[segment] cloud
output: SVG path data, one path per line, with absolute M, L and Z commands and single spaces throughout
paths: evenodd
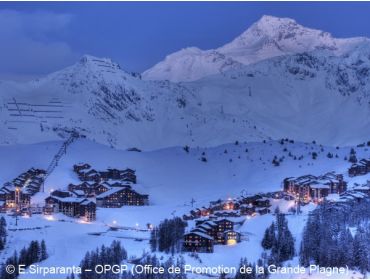
M 7 78 L 20 79 L 23 77 L 39 76 L 61 68 L 71 63 L 77 59 L 78 55 L 67 42 L 58 39 L 57 33 L 67 32 L 71 22 L 73 20 L 73 16 L 69 14 L 61 14 L 42 11 L 29 13 L 12 10 L 0 10 L 0 78 Z

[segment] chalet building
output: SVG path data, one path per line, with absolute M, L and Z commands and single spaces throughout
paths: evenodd
M 59 190 L 55 190 L 51 192 L 50 195 L 52 197 L 58 197 L 62 198 L 69 197 L 71 196 L 71 192 L 67 191 Z
M 100 184 L 98 184 L 95 188 L 95 194 L 98 195 L 102 194 L 102 193 L 106 192 L 112 188 L 113 187 L 109 184 L 105 182 L 104 182 Z
M 241 234 L 239 232 L 232 230 L 228 230 L 224 232 L 223 235 L 224 244 L 227 245 L 233 245 L 240 242 L 241 240 Z
M 44 212 L 48 214 L 55 213 L 63 213 L 64 215 L 76 218 L 81 218 L 87 221 L 94 221 L 96 218 L 96 204 L 92 201 L 88 199 L 69 196 L 65 197 L 50 196 L 45 199 L 45 205 Z
M 214 223 L 213 225 L 212 222 L 207 222 L 198 226 L 191 231 L 194 232 L 200 232 L 204 233 L 213 238 L 214 242 L 216 242 L 218 241 L 214 239 L 216 238 L 217 240 L 217 233 L 218 235 L 217 227 Z
M 230 210 L 238 210 L 240 205 L 240 204 L 237 200 L 229 198 L 229 199 L 222 201 L 224 200 L 218 199 L 220 200 L 210 202 L 210 206 L 207 208 L 212 211 L 211 212 L 215 211 Z
M 136 171 L 132 169 L 128 168 L 122 171 L 120 176 L 121 176 L 120 180 L 123 180 L 134 183 L 135 185 L 137 182 L 135 171 L 136 173 Z
M 0 201 L 5 209 L 17 209 L 28 208 L 30 205 L 31 196 L 27 190 L 27 189 L 20 187 L 22 186 L 17 186 L 12 182 L 8 182 L 4 184 L 4 185 L 0 190 Z
M 89 222 L 90 221 L 95 221 L 96 219 L 96 203 L 90 200 L 86 199 L 84 199 L 80 204 L 80 210 L 79 208 L 80 213 L 80 217 L 83 217 L 84 220 Z
M 193 215 L 199 217 L 207 217 L 213 213 L 213 211 L 209 208 L 204 207 L 200 208 L 196 208 L 194 211 L 193 209 Z
M 14 186 L 7 186 L 2 189 L 5 193 L 5 207 L 8 209 L 14 209 L 19 208 L 17 209 L 29 208 L 30 206 L 31 196 L 21 188 Z
M 79 198 L 83 198 L 86 197 L 85 192 L 81 190 L 75 190 L 70 193 L 74 194 L 72 195 Z
M 134 206 L 139 206 L 148 205 L 148 195 L 144 194 L 140 194 L 134 190 L 128 187 L 116 187 L 102 193 L 96 197 L 96 202 L 99 207 L 112 208 L 119 208 L 125 205 Z
M 242 215 L 255 215 L 256 213 L 265 214 L 270 212 L 271 203 L 272 199 L 282 198 L 285 194 L 286 197 L 288 194 L 287 194 L 280 191 L 263 194 L 259 194 L 248 196 L 242 196 L 238 198 L 234 199 L 222 200 L 211 201 L 208 207 L 197 208 L 190 211 L 189 215 L 183 215 L 183 218 L 186 220 L 198 219 L 204 217 L 215 219 L 220 218 L 226 218 L 239 217 Z M 257 212 L 256 208 L 259 210 Z
M 77 174 L 81 181 L 89 181 L 98 182 L 112 180 L 118 180 L 125 181 L 136 184 L 136 179 L 135 170 L 129 168 L 122 170 L 111 168 L 102 171 L 98 171 L 94 169 L 88 164 L 77 164 L 79 165 L 74 165 L 73 169 Z
M 97 182 L 101 181 L 101 177 L 99 172 L 94 169 L 90 169 L 85 172 L 81 171 L 79 174 L 79 179 L 82 181 L 92 181 Z
M 74 172 L 77 173 L 78 173 L 83 170 L 90 169 L 91 167 L 92 166 L 86 163 L 81 163 L 79 164 L 75 164 L 73 167 Z
M 265 194 L 265 196 L 273 199 L 283 199 L 285 194 L 283 191 L 277 191 L 273 192 L 270 192 Z
M 96 193 L 96 189 L 95 189 L 98 184 L 92 183 L 84 182 L 82 183 L 77 185 L 71 184 L 68 185 L 68 189 L 70 192 L 79 191 L 83 191 L 86 197 L 94 197 Z
M 198 210 L 192 210 L 191 209 L 190 214 L 191 219 L 196 219 L 201 217 L 201 212 Z
M 212 253 L 213 251 L 213 238 L 210 236 L 204 233 L 200 232 L 191 232 L 184 235 L 183 247 L 185 251 L 193 252 L 206 253 Z
M 255 206 L 251 203 L 247 204 L 242 204 L 240 207 L 240 214 L 243 215 L 251 216 L 255 214 L 256 213 Z
M 224 243 L 223 234 L 225 231 L 232 230 L 234 229 L 234 224 L 235 223 L 230 220 L 225 218 L 220 218 L 222 219 L 208 220 L 201 219 L 197 221 L 196 222 L 196 228 L 192 230 L 195 231 L 201 231 L 207 234 L 212 237 L 213 237 L 215 243 L 219 244 L 223 244 Z
M 234 210 L 234 208 L 235 204 L 233 200 L 229 199 L 230 200 L 225 201 L 222 206 L 222 209 L 225 210 Z
M 48 204 L 47 201 L 45 205 L 42 210 L 42 211 L 44 215 L 52 215 L 54 212 L 54 204 Z
M 213 252 L 213 245 L 218 244 L 222 244 L 231 245 L 240 242 L 240 233 L 234 231 L 234 222 L 228 219 L 223 218 L 214 220 L 206 219 L 200 219 L 195 222 L 196 227 L 188 233 L 184 235 L 184 240 L 183 244 L 184 250 L 194 252 Z
M 341 194 L 340 193 L 340 197 L 339 202 L 343 202 L 352 204 L 354 203 L 358 203 L 364 200 L 369 198 L 368 195 L 362 192 L 351 190 L 352 191 L 347 191 Z
M 257 195 L 247 196 L 242 196 L 239 201 L 240 205 L 244 204 L 245 205 L 252 205 L 256 207 L 268 207 L 272 205 L 270 205 L 270 201 L 265 195 L 259 194 L 255 194 Z
M 304 199 L 309 199 L 310 185 L 313 181 L 314 183 L 316 179 L 316 177 L 312 175 L 305 175 L 297 178 L 293 177 L 288 178 L 284 179 L 283 183 L 284 185 L 284 191 L 297 197 Z
M 262 198 L 262 196 L 261 195 L 245 196 L 242 195 L 240 199 L 241 204 L 250 204 L 252 205 L 255 200 Z
M 355 186 L 353 189 L 354 191 L 363 193 L 369 196 L 370 196 L 370 180 L 368 180 L 366 184 L 359 186 Z
M 45 205 L 48 206 L 53 206 L 50 208 L 54 210 L 52 212 L 56 211 L 54 212 L 58 213 L 59 211 L 59 203 L 58 205 L 60 198 L 53 196 L 48 196 L 45 200 Z
M 330 194 L 339 194 L 345 192 L 347 188 L 347 183 L 343 179 L 343 174 L 337 174 L 333 172 L 329 172 L 321 176 L 307 175 L 302 176 L 298 177 L 292 177 L 284 179 L 283 183 L 285 192 L 292 195 L 297 198 L 298 198 L 303 202 L 316 201 L 316 202 L 320 201 L 324 198 Z
M 255 200 L 251 203 L 256 207 L 269 207 L 271 206 L 270 201 L 269 199 L 265 198 L 260 198 Z
M 5 183 L 0 190 L 0 201 L 4 201 L 3 206 L 9 209 L 10 208 L 20 207 L 22 208 L 29 207 L 30 203 L 30 197 L 40 191 L 40 189 L 43 183 L 46 172 L 40 169 L 31 168 L 17 177 L 13 181 Z
M 217 231 L 220 232 L 224 232 L 228 230 L 232 230 L 234 227 L 234 222 L 231 221 L 231 220 L 224 218 L 221 219 L 213 221 L 217 226 Z
M 4 187 L 0 189 L 0 200 L 1 202 L 5 202 L 6 198 L 7 190 L 5 189 L 5 185 Z
M 201 225 L 202 224 L 207 222 L 211 222 L 211 219 L 207 218 L 200 218 L 196 220 L 195 221 L 195 225 L 196 227 Z
M 81 197 L 86 198 L 85 192 L 81 190 L 76 189 L 68 190 L 69 191 L 59 190 L 60 189 L 53 191 L 50 194 L 51 197 L 70 197 L 72 196 L 77 197 Z M 69 186 L 68 187 L 69 189 Z
M 222 211 L 217 211 L 213 213 L 213 216 L 217 218 L 221 218 L 221 217 L 225 218 L 230 217 L 240 217 L 239 211 L 233 210 L 226 210 Z
M 136 183 L 136 180 L 135 171 L 129 168 L 124 170 L 112 169 L 108 169 L 105 171 L 101 171 L 99 172 L 103 180 L 125 180 L 129 181 L 133 183 Z
M 366 174 L 370 173 L 370 159 L 361 159 L 358 163 L 352 164 L 350 168 L 348 170 L 348 175 L 351 177 L 362 175 L 366 175 Z
M 322 199 L 323 198 L 328 196 L 330 192 L 330 186 L 322 183 L 316 182 L 317 183 L 313 183 L 310 185 L 309 194 L 310 198 L 315 201 L 321 201 Z

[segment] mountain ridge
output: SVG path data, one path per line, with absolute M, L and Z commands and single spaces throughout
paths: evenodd
M 288 18 L 281 18 L 265 15 L 261 19 L 250 26 L 247 30 L 230 42 L 216 49 L 204 50 L 195 47 L 185 48 L 177 52 L 167 55 L 165 59 L 142 73 L 143 78 L 150 80 L 169 80 L 174 82 L 187 81 L 193 81 L 213 74 L 222 73 L 228 70 L 240 68 L 241 65 L 249 65 L 272 57 L 320 49 L 325 49 L 332 52 L 337 55 L 342 54 L 358 44 L 370 40 L 364 37 L 359 37 L 340 39 L 334 38 L 330 33 L 319 30 L 304 27 L 298 24 L 295 20 Z
M 0 82 L 0 144 L 31 143 L 54 140 L 69 131 L 76 131 L 94 141 L 122 149 L 137 147 L 141 149 L 152 150 L 174 146 L 214 146 L 237 141 L 260 141 L 272 139 L 288 138 L 306 142 L 316 141 L 327 145 L 355 145 L 369 140 L 366 132 L 370 130 L 370 43 L 366 40 L 351 47 L 341 55 L 329 49 L 316 49 L 297 53 L 275 56 L 252 64 L 232 63 L 223 72 L 208 75 L 195 81 L 178 83 L 164 80 L 147 80 L 138 75 L 123 70 L 120 65 L 107 58 L 99 58 L 86 55 L 73 65 L 42 78 L 25 83 Z M 201 49 L 191 48 L 185 52 L 202 53 Z M 212 59 L 216 53 L 211 53 Z

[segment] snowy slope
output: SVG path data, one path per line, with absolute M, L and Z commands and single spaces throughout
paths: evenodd
M 191 145 L 209 143 L 215 138 L 216 134 L 209 134 L 205 129 L 204 124 L 208 123 L 217 131 L 222 131 L 225 136 L 233 130 L 232 125 L 237 125 L 238 129 L 243 129 L 243 134 L 254 139 L 262 139 L 266 137 L 256 131 L 248 121 L 242 120 L 235 121 L 232 116 L 221 119 L 217 116 L 207 115 L 200 110 L 201 105 L 199 100 L 191 89 L 182 85 L 158 81 L 145 81 L 124 71 L 115 63 L 108 59 L 102 59 L 89 56 L 84 56 L 81 60 L 72 66 L 38 80 L 22 84 L 18 84 L 7 82 L 0 84 L 1 95 L 0 100 L 1 128 L 4 132 L 0 139 L 2 144 L 11 143 L 33 143 L 48 140 L 56 140 L 63 131 L 76 130 L 93 140 L 103 143 L 124 148 L 136 146 L 152 149 L 163 147 L 187 144 Z M 221 139 L 216 139 L 215 143 L 225 143 L 225 137 Z M 234 141 L 234 137 L 231 133 L 227 142 Z M 152 138 L 148 142 L 148 134 Z
M 222 48 L 223 52 L 229 52 L 249 60 L 246 50 L 252 48 L 248 44 L 252 38 L 258 38 L 258 53 L 253 51 L 252 57 L 257 59 L 260 54 L 273 50 L 272 38 L 279 46 L 273 51 L 277 56 L 254 63 L 236 62 L 218 50 L 207 52 L 205 64 L 201 57 L 201 64 L 213 69 L 207 62 L 215 63 L 223 69 L 215 74 L 190 82 L 149 81 L 125 71 L 116 63 L 109 59 L 84 56 L 75 64 L 38 80 L 25 83 L 0 82 L 0 144 L 29 143 L 57 140 L 66 135 L 65 131 L 74 130 L 94 141 L 118 148 L 136 147 L 148 150 L 176 146 L 215 146 L 236 141 L 259 141 L 286 137 L 301 141 L 315 141 L 328 145 L 353 145 L 369 140 L 368 133 L 370 126 L 370 44 L 368 39 L 336 39 L 323 32 L 302 27 L 292 20 L 264 17 L 240 37 Z M 185 49 L 187 60 L 191 62 L 188 66 L 178 65 L 180 70 L 189 68 L 189 73 L 177 73 L 181 76 L 202 74 L 199 68 L 193 65 L 203 53 L 196 48 Z
M 85 139 L 81 139 L 73 143 L 54 171 L 47 179 L 45 186 L 46 195 L 50 189 L 65 189 L 69 183 L 78 183 L 79 181 L 72 169 L 73 165 L 80 162 L 90 163 L 97 170 L 109 168 L 134 168 L 136 172 L 141 191 L 150 194 L 151 204 L 159 206 L 188 204 L 193 197 L 199 205 L 213 199 L 239 196 L 242 190 L 253 193 L 280 190 L 282 179 L 292 176 L 297 176 L 309 173 L 317 175 L 335 170 L 340 173 L 345 173 L 350 164 L 344 157 L 349 155 L 350 147 L 339 148 L 322 146 L 309 143 L 287 143 L 281 144 L 277 141 L 231 144 L 227 144 L 211 148 L 191 148 L 188 154 L 182 147 L 176 147 L 141 153 L 114 149 Z M 30 145 L 16 145 L 0 147 L 1 158 L 0 163 L 3 170 L 0 180 L 0 185 L 13 178 L 30 167 L 46 168 L 56 151 L 61 146 L 61 142 L 50 142 Z M 368 147 L 356 148 L 359 158 L 370 156 Z M 276 167 L 271 163 L 275 155 L 279 158 L 284 157 L 280 166 Z M 7 168 L 9 156 L 13 158 L 14 164 L 11 168 Z M 312 160 L 311 152 L 316 152 L 318 156 L 317 160 Z M 328 151 L 335 156 L 331 159 L 327 158 Z M 42 193 L 34 199 L 42 201 Z M 206 158 L 207 162 L 201 161 L 202 156 Z
M 290 138 L 302 141 L 315 141 L 329 145 L 354 145 L 368 140 L 370 89 L 370 47 L 368 43 L 364 43 L 344 54 L 336 57 L 323 50 L 306 53 L 281 56 L 188 83 L 174 83 L 162 81 L 145 81 L 124 71 L 116 64 L 108 59 L 102 59 L 86 56 L 73 66 L 52 74 L 42 79 L 23 84 L 3 82 L 0 86 L 1 96 L 0 101 L 1 126 L 1 143 L 34 143 L 42 141 L 59 139 L 65 130 L 75 130 L 95 141 L 119 148 L 138 147 L 142 149 L 155 149 L 179 145 L 202 146 L 213 146 L 238 140 L 257 141 L 268 139 Z
M 369 94 L 370 46 L 366 44 L 360 46 L 351 52 L 339 57 L 333 56 L 328 56 L 326 52 L 319 51 L 274 58 L 254 65 L 246 66 L 241 70 L 230 71 L 222 75 L 216 75 L 207 77 L 192 83 L 203 103 L 208 105 L 214 112 L 222 110 L 223 114 L 232 114 L 237 119 L 247 119 L 266 135 L 274 139 L 286 136 L 303 141 L 315 141 L 331 145 L 354 145 L 367 139 L 370 126 Z
M 260 20 L 255 23 L 243 33 L 232 41 L 219 48 L 212 50 L 203 50 L 193 47 L 184 49 L 169 55 L 165 59 L 143 73 L 143 78 L 151 80 L 193 81 L 209 75 L 226 72 L 224 71 L 238 68 L 242 64 L 246 65 L 270 58 L 283 55 L 305 52 L 321 49 L 330 51 L 337 55 L 342 54 L 360 43 L 369 40 L 365 38 L 357 38 L 341 39 L 333 38 L 330 33 L 318 30 L 307 28 L 300 25 L 292 19 L 286 18 L 279 18 L 271 16 L 263 16 Z
M 21 231 L 9 231 L 8 248 L 0 254 L 1 259 L 11 255 L 14 249 L 19 250 L 33 240 L 45 239 L 50 256 L 47 260 L 40 264 L 45 266 L 78 265 L 86 251 L 102 244 L 109 245 L 111 241 L 118 238 L 126 248 L 131 256 L 139 256 L 144 251 L 149 251 L 149 233 L 134 230 L 108 231 L 108 227 L 114 220 L 120 226 L 144 229 L 148 222 L 156 225 L 162 220 L 173 215 L 181 215 L 190 211 L 190 202 L 193 197 L 196 201 L 194 207 L 206 206 L 212 200 L 238 196 L 242 192 L 253 193 L 280 190 L 281 180 L 288 176 L 297 176 L 309 173 L 316 175 L 333 170 L 344 173 L 350 164 L 342 158 L 349 154 L 350 147 L 339 149 L 311 144 L 280 142 L 227 144 L 218 147 L 201 149 L 193 148 L 187 153 L 181 148 L 173 148 L 141 153 L 116 150 L 87 140 L 79 140 L 71 145 L 66 155 L 45 183 L 45 193 L 40 193 L 32 199 L 32 203 L 40 203 L 51 189 L 66 189 L 68 184 L 78 181 L 71 167 L 77 162 L 88 162 L 98 169 L 112 167 L 130 167 L 136 170 L 141 191 L 150 194 L 150 206 L 140 207 L 126 207 L 115 209 L 97 209 L 97 221 L 87 224 L 60 214 L 50 218 L 40 215 L 20 218 L 17 229 L 26 229 Z M 236 266 L 242 256 L 252 261 L 256 260 L 262 251 L 260 244 L 265 229 L 275 217 L 271 215 L 253 217 L 245 222 L 239 230 L 249 235 L 249 240 L 234 246 L 216 246 L 214 254 L 200 254 L 203 264 L 196 263 L 190 256 L 186 255 L 186 262 L 195 265 L 221 265 Z M 1 184 L 30 167 L 45 167 L 62 142 L 50 142 L 34 145 L 0 146 L 0 165 L 2 169 Z M 297 241 L 297 250 L 306 215 L 298 216 L 288 217 L 290 227 Z M 369 157 L 369 148 L 355 148 L 359 157 Z M 275 154 L 278 158 L 285 157 L 280 166 L 272 166 L 271 161 Z M 353 186 L 354 180 L 363 184 L 370 176 L 360 176 L 352 179 L 349 186 Z M 10 155 L 19 164 L 6 169 Z M 6 215 L 10 229 L 16 228 L 14 218 Z M 326 153 L 338 154 L 338 158 L 327 159 Z M 310 153 L 318 152 L 317 160 L 312 160 Z M 287 202 L 283 200 L 279 207 L 284 211 Z M 200 157 L 204 154 L 208 162 L 201 162 Z M 294 160 L 294 156 L 302 156 L 303 160 Z M 67 275 L 57 275 L 63 278 Z M 274 201 L 273 206 L 279 205 Z M 135 238 L 143 239 L 138 242 Z M 38 279 L 41 275 L 34 275 Z

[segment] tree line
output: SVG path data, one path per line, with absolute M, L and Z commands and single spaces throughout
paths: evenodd
M 271 264 L 279 265 L 283 262 L 288 260 L 294 257 L 295 253 L 294 243 L 294 239 L 292 234 L 288 226 L 288 222 L 284 214 L 280 212 L 279 208 L 276 208 L 275 215 L 276 221 L 271 224 L 266 230 L 263 238 L 261 243 L 262 247 L 266 250 L 271 250 L 270 256 L 268 258 L 268 263 Z
M 340 267 L 347 266 L 352 269 L 357 269 L 363 273 L 370 271 L 370 200 L 364 200 L 350 204 L 333 204 L 325 203 L 313 211 L 309 217 L 303 233 L 302 243 L 301 243 L 299 256 L 301 265 L 307 266 L 311 264 L 315 264 L 328 267 Z
M 40 244 L 38 240 L 33 240 L 35 241 L 31 241 L 28 247 L 23 247 L 20 252 L 14 251 L 13 255 L 6 260 L 4 264 L 1 268 L 0 277 L 2 279 L 16 279 L 19 275 L 19 265 L 24 265 L 26 268 L 35 263 L 40 262 L 48 258 L 47 248 L 44 240 L 42 240 Z M 14 273 L 8 273 L 5 268 L 9 265 L 14 265 L 15 269 Z
M 0 251 L 4 249 L 5 248 L 7 233 L 7 224 L 5 218 L 2 216 L 0 219 Z
M 174 254 L 182 251 L 182 239 L 186 229 L 187 223 L 180 218 L 176 217 L 172 219 L 166 219 L 160 223 L 158 227 L 154 228 L 151 233 L 150 243 L 151 249 L 153 252 L 157 251 Z
M 121 264 L 123 260 L 127 259 L 127 252 L 123 246 L 121 245 L 120 241 L 114 240 L 109 247 L 104 245 L 86 253 L 80 264 L 81 270 L 81 274 L 77 276 L 82 279 L 110 279 L 119 278 L 120 274 L 116 274 L 111 271 L 104 273 L 99 274 L 95 272 L 95 267 L 99 265 L 108 265 L 112 266 Z M 74 275 L 71 275 L 71 278 L 74 278 Z

